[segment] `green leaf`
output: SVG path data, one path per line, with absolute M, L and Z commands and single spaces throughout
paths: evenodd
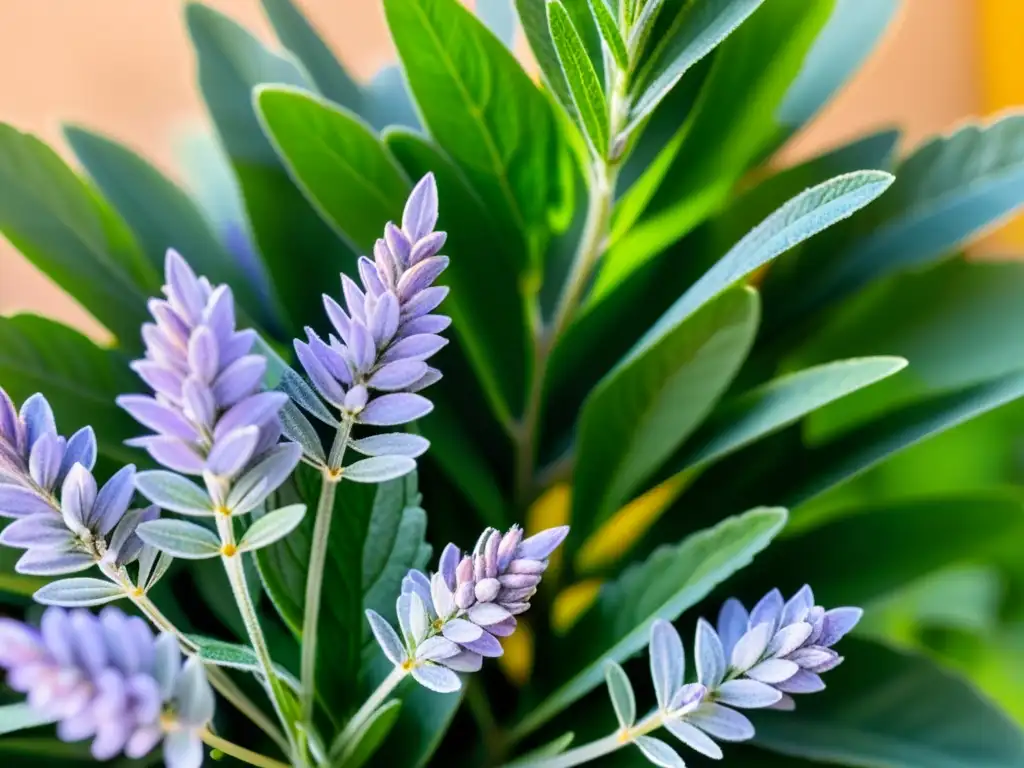
M 17 703 L 0 707 L 0 735 L 5 735 L 23 730 L 53 723 L 58 719 L 52 716 L 39 714 L 26 703 Z
M 421 136 L 405 130 L 392 130 L 385 133 L 384 142 L 411 178 L 419 178 L 430 172 L 434 173 L 440 201 L 439 227 L 449 233 L 445 249 L 452 261 L 437 283 L 452 287 L 443 310 L 453 318 L 453 329 L 496 416 L 503 422 L 510 422 L 523 406 L 526 387 L 526 369 L 529 345 L 527 316 L 519 292 L 519 277 L 523 255 L 514 251 L 514 242 L 495 236 L 498 228 L 490 212 L 470 187 L 465 177 L 445 154 Z M 480 258 L 481 253 L 491 254 L 488 258 Z
M 368 762 L 388 736 L 398 719 L 402 704 L 401 700 L 391 700 L 376 710 L 366 722 L 352 737 L 350 744 L 338 757 L 332 764 L 338 768 L 360 768 Z M 331 754 L 336 749 L 332 745 Z
M 724 403 L 700 428 L 683 448 L 681 457 L 672 461 L 673 472 L 715 461 L 793 423 L 806 415 L 903 370 L 907 364 L 906 359 L 895 357 L 867 357 L 837 361 L 809 368 L 777 378 Z
M 511 766 L 524 765 L 528 764 L 532 761 L 542 758 L 553 757 L 566 751 L 573 742 L 575 738 L 575 732 L 567 732 L 561 736 L 538 748 L 530 751 L 518 757 L 506 765 Z
M 900 0 L 836 0 L 834 10 L 806 56 L 801 70 L 790 86 L 776 113 L 776 119 L 792 133 L 809 122 L 860 67 L 876 46 L 901 6 Z
M 140 524 L 137 535 L 145 542 L 177 558 L 184 559 L 205 559 L 217 557 L 221 554 L 221 543 L 217 535 L 207 528 L 188 521 L 166 518 Z
M 416 462 L 407 456 L 389 455 L 381 455 L 357 461 L 344 468 L 343 479 L 354 482 L 365 483 L 379 483 L 399 478 L 415 470 Z
M 1010 114 L 986 125 L 970 124 L 948 136 L 937 137 L 921 146 L 896 168 L 897 181 L 879 206 L 874 207 L 852 232 L 847 232 L 844 247 L 828 254 L 826 263 L 784 287 L 790 300 L 776 322 L 819 307 L 839 297 L 850 293 L 883 275 L 926 263 L 952 251 L 976 233 L 1016 210 L 1024 201 L 1024 114 Z
M 805 191 L 790 200 L 753 229 L 710 269 L 669 309 L 647 334 L 654 335 L 686 318 L 711 298 L 794 246 L 838 222 L 847 218 L 882 194 L 893 183 L 893 175 L 880 171 L 859 171 L 834 178 Z M 608 279 L 616 280 L 613 273 Z
M 262 515 L 248 528 L 238 544 L 239 551 L 252 551 L 266 547 L 287 536 L 301 523 L 306 514 L 306 506 L 302 504 L 294 504 Z
M 557 0 L 548 0 L 547 7 L 548 21 L 552 40 L 572 97 L 575 109 L 594 154 L 599 157 L 607 157 L 609 150 L 608 108 L 602 86 L 592 62 L 588 56 L 582 40 L 564 6 Z
M 532 732 L 602 683 L 605 660 L 623 661 L 644 649 L 648 643 L 651 624 L 658 618 L 672 621 L 709 594 L 712 589 L 738 570 L 744 567 L 772 541 L 786 523 L 786 510 L 760 508 L 725 520 L 713 528 L 694 534 L 679 544 L 662 546 L 645 561 L 631 566 L 616 580 L 603 586 L 597 601 L 559 645 L 548 653 L 558 663 L 546 679 L 559 688 L 532 710 L 513 731 L 517 737 Z
M 127 597 L 125 590 L 119 585 L 107 580 L 85 577 L 55 580 L 40 589 L 32 596 L 35 601 L 44 605 L 53 605 L 67 607 L 89 607 L 101 605 Z
M 229 18 L 202 4 L 191 2 L 186 6 L 186 20 L 197 58 L 201 91 L 223 146 L 227 152 L 240 186 L 253 231 L 275 292 L 285 309 L 293 331 L 308 321 L 321 321 L 320 298 L 324 286 L 335 285 L 339 270 L 355 271 L 353 255 L 310 205 L 292 181 L 260 127 L 252 101 L 252 90 L 262 84 L 281 84 L 308 88 L 310 84 L 293 62 L 270 52 L 252 35 Z M 302 269 L 295 269 L 296 254 L 303 254 Z
M 690 68 L 719 45 L 757 9 L 765 0 L 705 0 L 701 2 L 681 4 L 669 30 L 661 39 L 648 61 L 648 65 L 636 78 L 644 89 L 635 99 L 630 112 L 630 121 L 625 130 L 628 134 L 651 113 Z
M 139 327 L 147 318 L 146 303 L 147 297 L 160 291 L 160 275 L 139 251 L 125 225 L 107 204 L 75 174 L 53 150 L 32 135 L 22 133 L 7 125 L 0 125 L 0 232 L 30 261 L 58 284 L 119 339 L 123 346 L 134 350 L 140 347 Z
M 363 104 L 363 95 L 359 86 L 347 72 L 309 20 L 292 0 L 261 0 L 264 11 L 270 21 L 279 40 L 291 53 L 297 57 L 316 86 L 318 91 L 335 103 L 362 114 Z
M 605 666 L 605 679 L 608 690 L 620 727 L 626 730 L 634 725 L 636 718 L 636 702 L 632 686 L 627 675 L 620 665 L 614 661 L 608 661 Z
M 688 435 L 698 426 L 727 387 L 746 356 L 756 334 L 759 305 L 757 295 L 752 289 L 738 288 L 725 293 L 660 336 L 634 348 L 633 352 L 598 384 L 585 403 L 580 418 L 577 464 L 574 473 L 572 541 L 577 545 L 604 522 L 650 478 Z
M 605 256 L 603 269 L 626 273 L 619 262 L 641 262 L 684 235 L 724 204 L 739 178 L 776 143 L 780 128 L 774 120 L 766 118 L 776 110 L 817 34 L 831 12 L 832 0 L 809 3 L 804 0 L 771 0 L 731 35 L 715 52 L 715 60 L 697 104 L 673 141 L 662 151 L 668 156 L 652 164 L 649 172 L 654 178 L 641 178 L 643 199 L 635 200 L 614 218 L 611 249 Z M 645 214 L 638 223 L 635 216 Z
M 324 218 L 357 250 L 370 253 L 388 220 L 399 221 L 411 185 L 373 131 L 355 115 L 313 94 L 292 88 L 264 87 L 256 90 L 255 100 L 262 124 L 294 181 Z
M 239 303 L 255 317 L 264 317 L 259 296 L 231 255 L 218 239 L 197 205 L 186 193 L 146 160 L 128 148 L 98 133 L 73 125 L 64 125 L 64 135 L 82 165 L 104 195 L 125 219 L 155 271 L 162 275 L 166 251 L 171 247 L 182 253 L 196 271 L 216 283 L 229 283 Z
M 627 50 L 616 20 L 608 6 L 606 0 L 589 0 L 590 9 L 598 26 L 602 40 L 615 61 L 620 70 L 626 71 L 629 66 L 629 58 Z
M 524 255 L 526 264 L 535 264 L 546 235 L 549 212 L 559 199 L 557 167 L 561 146 L 550 104 L 508 50 L 457 0 L 383 0 L 389 27 L 422 117 L 433 138 L 463 172 L 502 228 L 491 236 L 509 238 L 512 249 Z
M 828 691 L 815 697 L 813 706 L 800 706 L 796 712 L 779 713 L 760 711 L 752 714 L 757 733 L 754 743 L 788 755 L 869 768 L 1004 768 L 1024 763 L 1024 737 L 1019 727 L 959 676 L 938 667 L 934 662 L 858 639 L 845 639 L 842 644 L 845 663 L 829 674 Z
M 251 672 L 258 675 L 262 675 L 262 666 L 256 653 L 251 647 L 223 641 L 199 635 L 187 635 L 188 640 L 196 646 L 199 658 L 206 663 L 217 666 Z M 295 691 L 300 689 L 299 681 L 289 672 L 278 664 L 274 668 L 283 681 Z
M 78 332 L 50 320 L 30 315 L 18 315 L 10 318 L 0 317 L 0 382 L 14 401 L 20 402 L 37 392 L 44 392 L 53 409 L 62 434 L 70 434 L 87 425 L 94 426 L 100 454 L 122 464 L 137 461 L 138 455 L 122 443 L 139 434 L 139 427 L 128 414 L 116 406 L 114 401 L 117 395 L 139 389 L 141 385 L 128 368 L 127 361 L 117 352 L 99 347 Z
M 192 481 L 179 474 L 164 470 L 149 470 L 138 473 L 135 478 L 136 487 L 141 494 L 164 510 L 191 516 L 208 516 L 213 517 L 216 513 L 209 492 Z

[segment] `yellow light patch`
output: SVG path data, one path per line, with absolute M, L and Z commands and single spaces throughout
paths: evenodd
M 502 656 L 498 658 L 498 663 L 503 673 L 513 685 L 522 686 L 528 682 L 532 672 L 534 660 L 534 635 L 528 623 L 520 619 L 515 632 L 501 641 L 504 652 Z
M 556 634 L 565 634 L 594 602 L 603 583 L 603 579 L 588 579 L 572 585 L 561 591 L 555 599 L 552 609 L 552 627 Z
M 571 486 L 566 483 L 560 483 L 551 487 L 532 504 L 526 514 L 525 532 L 527 536 L 532 535 L 548 528 L 569 524 L 571 513 Z M 549 567 L 544 578 L 554 581 L 551 574 L 557 574 L 561 566 L 561 548 L 557 548 L 549 558 Z

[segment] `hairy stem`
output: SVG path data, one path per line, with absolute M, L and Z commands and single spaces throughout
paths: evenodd
M 207 728 L 199 735 L 207 745 L 242 762 L 261 768 L 290 768 L 286 764 L 247 749 L 214 734 Z
M 353 424 L 351 417 L 344 416 L 335 437 L 330 453 L 329 466 L 322 469 L 322 484 L 315 518 L 305 592 L 301 658 L 301 686 L 302 690 L 301 711 L 303 722 L 312 723 L 314 713 L 319 620 L 322 598 L 323 581 L 337 486 L 341 478 L 341 468 Z
M 377 709 L 384 703 L 394 690 L 409 673 L 403 666 L 395 666 L 391 672 L 364 703 L 347 724 L 337 739 L 337 743 L 341 745 L 347 745 L 358 731 L 370 718 Z

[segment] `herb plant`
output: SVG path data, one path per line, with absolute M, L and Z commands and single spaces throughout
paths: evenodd
M 0 317 L 0 592 L 0 660 L 8 687 L 0 706 L 0 751 L 22 765 L 147 760 L 193 768 L 211 756 L 264 767 L 521 766 L 737 764 L 1003 768 L 1024 765 L 1024 706 L 1001 672 L 1021 649 L 1024 516 L 1007 436 L 1024 392 L 1021 265 L 965 260 L 960 246 L 1024 203 L 1024 118 L 1014 113 L 963 127 L 897 156 L 898 131 L 882 131 L 787 168 L 774 154 L 824 106 L 870 52 L 897 9 L 893 0 L 478 0 L 475 14 L 455 0 L 381 0 L 399 60 L 365 85 L 354 82 L 292 0 L 261 0 L 283 50 L 273 51 L 227 17 L 197 2 L 184 11 L 214 132 L 193 141 L 184 169 L 188 192 L 125 146 L 77 125 L 64 129 L 81 174 L 37 138 L 0 126 L 0 232 L 110 331 L 102 345 L 39 316 Z M 540 72 L 535 79 L 511 51 L 521 30 Z M 952 429 L 976 417 L 986 432 Z

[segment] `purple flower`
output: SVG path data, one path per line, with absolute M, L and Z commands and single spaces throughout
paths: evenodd
M 234 302 L 229 286 L 212 286 L 205 277 L 198 277 L 176 251 L 167 251 L 165 299 L 150 299 L 149 307 L 155 322 L 142 326 L 147 355 L 131 366 L 153 390 L 153 396 L 128 395 L 118 398 L 118 404 L 155 433 L 129 442 L 146 448 L 156 461 L 179 474 L 202 475 L 216 504 L 223 504 L 232 482 L 275 450 L 282 433 L 278 414 L 288 397 L 280 392 L 261 392 L 261 382 L 266 369 L 265 357 L 251 352 L 257 335 L 251 330 L 236 330 Z M 291 466 L 278 481 L 278 485 L 299 460 L 298 450 L 286 449 Z M 277 486 L 265 488 L 267 494 Z
M 562 542 L 570 530 L 565 526 L 549 529 L 524 540 L 519 526 L 513 526 L 505 535 L 489 527 L 479 538 L 473 553 L 463 556 L 455 545 L 449 544 L 441 555 L 438 572 L 429 577 L 417 570 L 411 570 L 403 580 L 401 593 L 397 601 L 397 611 L 402 637 L 378 614 L 367 610 L 368 619 L 379 644 L 393 664 L 407 668 L 421 684 L 438 692 L 452 692 L 462 687 L 456 672 L 473 672 L 481 669 L 483 657 L 499 657 L 503 651 L 497 638 L 511 635 L 518 624 L 515 616 L 526 611 L 548 564 L 547 558 Z
M 131 758 L 142 758 L 163 741 L 165 764 L 170 768 L 199 768 L 204 754 L 200 734 L 214 715 L 214 698 L 198 658 L 183 663 L 176 638 L 168 633 L 156 638 L 142 619 L 130 618 L 115 608 L 106 608 L 97 617 L 83 610 L 68 611 L 50 607 L 43 615 L 39 630 L 11 619 L 0 619 L 0 666 L 7 670 L 8 686 L 27 695 L 28 704 L 41 715 L 58 721 L 57 736 L 68 743 L 92 738 L 92 755 L 99 760 L 108 760 L 122 753 Z
M 449 289 L 432 285 L 448 264 L 448 257 L 438 254 L 445 241 L 445 233 L 434 231 L 438 215 L 436 183 L 430 173 L 416 185 L 406 204 L 401 227 L 389 222 L 374 248 L 374 260 L 362 256 L 358 263 L 361 285 L 342 274 L 343 306 L 329 296 L 323 296 L 326 311 L 335 332 L 325 340 L 307 328 L 307 340 L 293 343 L 300 363 L 320 396 L 340 411 L 367 425 L 390 426 L 406 424 L 430 412 L 431 402 L 417 393 L 442 378 L 440 373 L 425 362 L 448 343 L 439 334 L 450 325 L 449 317 L 431 313 L 444 299 Z

